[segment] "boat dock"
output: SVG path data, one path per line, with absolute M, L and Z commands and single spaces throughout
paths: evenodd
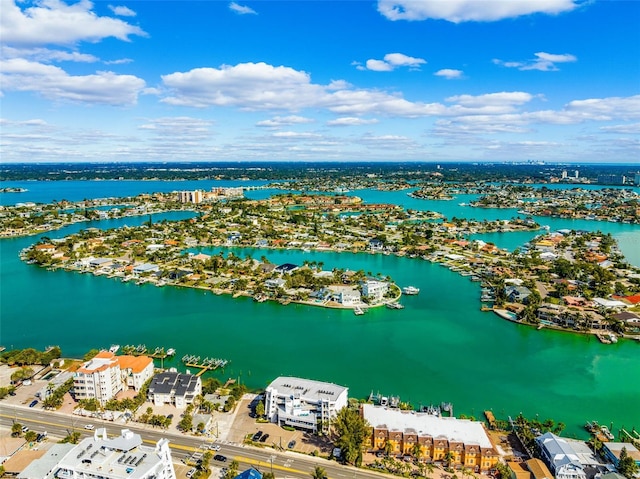
M 213 371 L 217 369 L 223 369 L 227 365 L 229 361 L 224 359 L 214 358 L 205 358 L 201 360 L 200 356 L 186 355 L 182 357 L 182 361 L 185 366 L 200 369 L 196 376 L 200 376 L 208 371 Z
M 164 359 L 175 354 L 175 350 L 172 347 L 167 350 L 163 347 L 157 347 L 152 350 L 148 349 L 145 345 L 142 344 L 137 346 L 130 345 L 126 345 L 121 348 L 123 353 L 127 355 L 139 356 L 144 355 L 156 359 Z

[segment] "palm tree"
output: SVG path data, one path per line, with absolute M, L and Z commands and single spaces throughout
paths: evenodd
M 319 466 L 316 466 L 311 474 L 312 478 L 315 479 L 325 479 L 326 477 L 326 471 L 323 467 Z

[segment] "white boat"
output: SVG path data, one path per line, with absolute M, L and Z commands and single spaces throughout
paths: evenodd
M 389 309 L 404 309 L 404 307 L 402 304 L 395 302 L 389 302 L 391 303 L 386 303 L 386 307 Z
M 354 309 L 354 314 L 357 315 L 362 315 L 364 314 L 364 310 L 358 306 L 355 306 Z
M 111 347 L 109 349 L 110 352 L 114 354 L 120 349 L 120 345 L 114 344 L 115 345 L 111 345 Z
M 176 351 L 174 348 L 169 348 L 166 353 L 168 355 L 166 356 L 171 356 L 175 355 Z
M 403 288 L 402 289 L 402 293 L 406 295 L 417 295 L 420 291 L 420 289 L 416 287 L 412 286 L 408 286 Z

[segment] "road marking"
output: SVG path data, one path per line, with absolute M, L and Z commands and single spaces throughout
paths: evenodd
M 244 457 L 240 456 L 237 456 L 233 459 L 240 462 L 244 462 L 250 464 L 257 465 L 262 467 L 269 468 L 273 467 L 273 469 L 295 473 L 301 474 L 305 474 L 307 472 L 294 469 L 287 467 L 285 462 L 285 466 L 281 466 L 274 464 L 273 465 L 269 462 L 262 461 Z

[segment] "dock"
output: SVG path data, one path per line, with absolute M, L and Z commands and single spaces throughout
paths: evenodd
M 182 357 L 182 361 L 186 367 L 197 368 L 201 370 L 195 376 L 200 376 L 208 371 L 213 371 L 217 369 L 223 369 L 227 365 L 229 361 L 224 359 L 214 358 L 205 358 L 201 360 L 200 356 L 186 355 Z
M 488 422 L 490 430 L 491 429 L 495 429 L 496 425 L 496 421 L 493 412 L 489 410 L 484 410 L 484 414 Z

